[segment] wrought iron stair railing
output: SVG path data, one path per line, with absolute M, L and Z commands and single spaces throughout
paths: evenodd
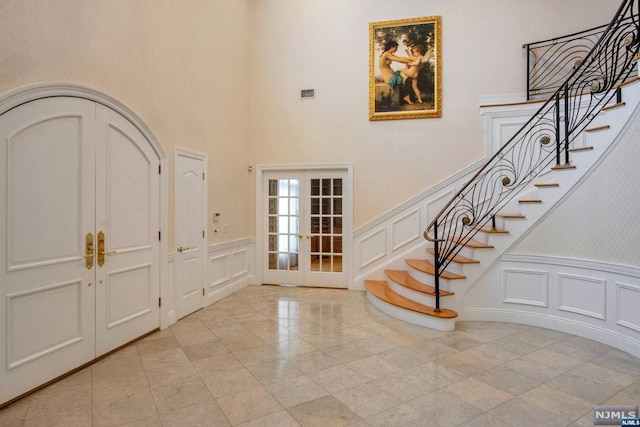
M 526 50 L 527 64 L 527 85 L 526 100 L 534 98 L 543 100 L 555 93 L 558 89 L 582 62 L 605 32 L 609 28 L 608 24 L 587 30 L 551 39 L 525 44 L 521 47 Z M 623 19 L 631 21 L 634 17 L 628 16 Z
M 424 232 L 424 237 L 434 245 L 434 258 L 436 310 L 440 310 L 439 293 L 441 276 L 455 255 L 484 227 L 491 224 L 495 227 L 495 216 L 542 172 L 550 167 L 559 168 L 570 167 L 569 149 L 571 144 L 603 108 L 619 91 L 619 84 L 627 79 L 633 70 L 640 46 L 638 12 L 640 0 L 624 0 L 610 24 L 605 28 L 600 37 L 567 78 L 521 129 L 504 145 L 494 155 L 458 192 L 438 214 Z

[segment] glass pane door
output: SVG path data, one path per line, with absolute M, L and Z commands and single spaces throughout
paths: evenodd
M 310 272 L 342 272 L 342 227 L 343 189 L 342 178 L 311 178 L 310 183 L 311 192 L 310 199 L 311 210 L 310 214 L 311 228 L 310 232 L 311 238 L 311 245 L 309 255 Z
M 346 196 L 344 190 L 346 173 L 333 171 L 282 171 L 266 173 L 263 180 L 263 211 L 264 237 L 262 257 L 262 282 L 269 284 L 287 284 L 304 286 L 347 287 L 346 276 L 343 266 L 343 239 L 344 207 L 348 205 L 345 201 Z
M 299 211 L 300 207 L 300 181 L 296 179 L 269 179 L 268 185 L 268 270 L 276 270 L 295 271 L 299 270 L 299 261 L 300 249 L 299 241 L 302 235 L 299 235 L 300 225 Z

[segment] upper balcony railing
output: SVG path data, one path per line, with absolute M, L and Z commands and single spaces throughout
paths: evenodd
M 433 242 L 435 251 L 434 257 L 436 300 L 436 310 L 439 310 L 439 278 L 453 258 L 481 229 L 494 223 L 496 215 L 541 173 L 551 167 L 557 168 L 570 167 L 569 149 L 571 144 L 610 100 L 619 93 L 619 85 L 627 80 L 633 71 L 640 46 L 638 14 L 640 0 L 624 0 L 610 24 L 604 29 L 589 51 L 580 56 L 580 60 L 553 92 L 549 98 L 527 122 L 458 192 L 438 214 L 424 232 L 424 238 Z
M 557 91 L 558 89 L 582 62 L 607 30 L 610 25 L 603 25 L 591 29 L 552 39 L 530 43 L 523 45 L 523 49 L 526 49 L 527 65 L 527 100 L 536 99 L 546 99 Z M 633 16 L 623 18 L 632 22 Z

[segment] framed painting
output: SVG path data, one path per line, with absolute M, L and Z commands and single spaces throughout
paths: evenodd
M 441 16 L 435 16 L 369 23 L 369 77 L 370 85 L 369 120 L 385 120 L 431 118 L 437 118 L 442 116 L 441 95 Z

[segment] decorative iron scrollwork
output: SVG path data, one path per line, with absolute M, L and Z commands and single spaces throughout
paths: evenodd
M 530 75 L 530 85 L 528 92 L 551 96 L 521 129 L 492 156 L 487 162 L 458 192 L 436 216 L 424 233 L 425 238 L 433 242 L 435 251 L 434 258 L 436 296 L 439 288 L 439 278 L 453 258 L 474 236 L 483 227 L 521 191 L 530 186 L 539 173 L 556 164 L 569 164 L 569 148 L 573 142 L 606 105 L 615 97 L 618 85 L 626 81 L 636 68 L 633 62 L 639 51 L 638 34 L 640 23 L 638 16 L 638 0 L 625 0 L 609 26 L 599 27 L 561 44 L 558 39 L 537 44 L 526 45 L 528 49 L 540 49 L 533 56 L 538 60 L 533 69 L 537 72 L 543 62 L 555 65 L 554 59 L 565 57 L 569 58 L 565 68 L 576 68 L 568 73 L 559 72 L 552 76 L 546 75 L 545 84 L 532 83 L 540 80 L 544 73 Z M 544 56 L 541 52 L 547 49 L 548 56 Z M 436 297 L 436 309 L 440 302 Z

